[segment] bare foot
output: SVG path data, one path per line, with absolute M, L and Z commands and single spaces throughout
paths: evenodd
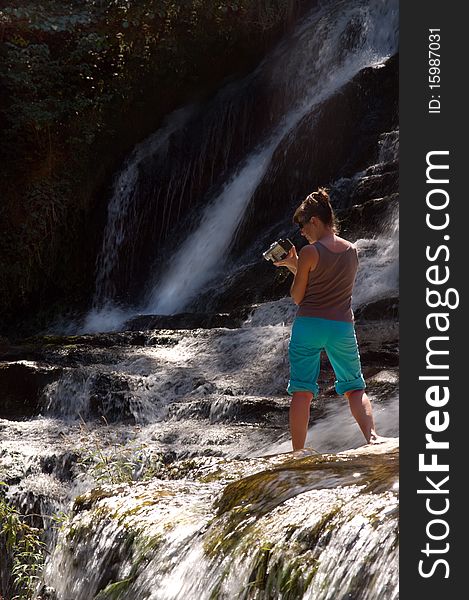
M 368 443 L 370 445 L 375 445 L 384 443 L 390 440 L 392 438 L 389 438 L 377 435 L 378 434 L 373 434 L 375 435 L 372 435 Z
M 313 448 L 311 447 L 306 447 L 297 450 L 293 450 L 292 453 L 293 454 L 300 456 L 302 455 L 307 456 L 313 454 L 319 454 L 319 452 Z

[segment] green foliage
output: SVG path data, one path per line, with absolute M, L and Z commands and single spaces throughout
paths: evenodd
M 61 127 L 72 127 L 77 116 L 80 124 L 90 119 L 96 131 L 105 125 L 104 111 L 109 103 L 127 103 L 135 98 L 142 76 L 149 74 L 162 76 L 188 72 L 198 47 L 205 52 L 206 45 L 233 44 L 239 36 L 240 21 L 254 29 L 266 30 L 273 27 L 285 17 L 291 3 L 286 0 L 259 3 L 246 0 L 235 2 L 217 2 L 205 0 L 161 0 L 157 3 L 148 0 L 143 2 L 120 1 L 102 2 L 80 2 L 76 7 L 60 1 L 43 3 L 18 3 L 0 10 L 0 22 L 3 26 L 3 44 L 1 52 L 0 77 L 9 99 L 2 111 L 7 121 L 6 133 L 11 141 L 21 132 L 33 150 L 45 151 L 40 134 L 49 128 L 53 137 L 60 137 Z M 91 143 L 90 136 L 82 136 L 80 142 Z
M 124 444 L 115 432 L 109 430 L 106 434 L 106 448 L 103 447 L 97 437 L 93 437 L 93 445 L 84 452 L 81 459 L 77 464 L 83 473 L 89 475 L 99 484 L 117 484 L 149 479 L 155 476 L 162 465 L 162 457 L 150 455 L 145 444 L 136 444 L 131 439 Z M 81 426 L 86 429 L 86 423 Z
M 78 464 L 84 472 L 88 473 L 97 482 L 101 484 L 108 484 L 129 483 L 141 478 L 142 472 L 145 467 L 146 463 L 142 447 L 140 452 L 136 449 L 128 447 L 116 447 L 111 451 L 102 449 L 97 441 L 96 446 L 94 450 L 88 453 Z
M 15 594 L 12 600 L 28 600 L 32 598 L 43 567 L 45 548 L 44 544 L 41 540 L 42 531 L 29 525 L 25 521 L 26 517 L 10 506 L 4 498 L 0 498 L 0 540 L 5 548 L 7 556 L 11 557 L 12 566 L 11 571 L 11 588 Z

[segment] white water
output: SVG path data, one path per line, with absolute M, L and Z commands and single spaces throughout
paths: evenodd
M 304 116 L 337 91 L 364 67 L 380 64 L 397 50 L 398 4 L 394 1 L 376 0 L 372 2 L 329 2 L 316 9 L 302 23 L 290 38 L 280 44 L 262 63 L 253 76 L 267 79 L 281 89 L 289 100 L 290 111 L 283 116 L 263 143 L 240 164 L 232 176 L 201 214 L 197 229 L 190 231 L 175 254 L 169 258 L 164 272 L 156 282 L 149 282 L 150 290 L 142 306 L 124 310 L 112 304 L 113 288 L 111 274 L 115 266 L 133 208 L 137 186 L 139 165 L 150 153 L 163 153 L 170 136 L 187 122 L 193 109 L 189 107 L 173 114 L 162 129 L 137 148 L 116 180 L 114 194 L 110 204 L 108 222 L 101 252 L 98 260 L 96 289 L 93 307 L 80 329 L 80 333 L 118 330 L 130 316 L 141 313 L 171 314 L 179 312 L 222 271 L 224 260 L 236 230 L 253 195 L 270 168 L 274 152 L 295 128 Z M 351 27 L 359 29 L 361 38 L 352 49 L 343 50 L 343 39 Z
M 316 420 L 314 407 L 311 411 L 311 421 L 305 444 L 305 448 L 312 448 L 320 452 L 340 452 L 352 448 L 361 446 L 363 442 L 363 437 L 349 409 L 347 401 L 343 399 L 330 399 L 326 405 L 326 413 L 324 417 Z M 399 437 L 399 397 L 394 395 L 386 401 L 385 405 L 376 402 L 372 392 L 369 396 L 373 406 L 373 414 L 377 431 L 380 436 L 392 438 Z M 258 451 L 256 456 L 267 456 L 291 451 L 291 440 L 286 433 L 285 440 L 266 446 Z M 389 377 L 389 372 L 382 375 Z
M 71 369 L 57 381 L 47 386 L 44 394 L 46 413 L 70 421 L 96 418 L 96 413 L 130 417 L 142 428 L 138 436 L 141 442 L 171 440 L 171 446 L 181 452 L 199 453 L 203 448 L 219 448 L 226 456 L 271 454 L 288 451 L 291 445 L 287 427 L 282 425 L 280 430 L 265 428 L 251 429 L 244 420 L 267 402 L 274 402 L 280 409 L 288 407 L 287 385 L 289 374 L 288 347 L 293 301 L 285 299 L 261 305 L 241 329 L 215 329 L 171 333 L 172 343 L 168 345 L 153 345 L 121 349 L 110 365 L 101 361 L 99 352 L 95 354 L 93 363 Z M 318 419 L 313 408 L 309 444 L 319 451 L 338 451 L 363 444 L 363 438 L 344 401 L 336 397 L 321 397 L 326 409 L 326 415 Z M 379 434 L 386 436 L 397 436 L 398 430 L 397 375 L 391 370 L 385 370 L 367 379 Z M 377 340 L 395 339 L 395 334 L 376 328 L 369 333 L 359 331 L 360 335 Z M 274 418 L 265 416 L 266 426 L 276 422 Z M 390 385 L 391 391 L 380 392 L 384 383 Z M 245 425 L 239 430 L 235 427 L 239 421 Z M 90 409 L 98 397 L 98 408 Z M 233 446 L 230 439 L 237 439 Z M 322 383 L 322 392 L 327 391 Z
M 221 266 L 220 257 L 224 255 L 245 210 L 247 201 L 252 196 L 268 166 L 275 146 L 273 145 L 250 158 L 247 164 L 242 170 L 230 183 L 226 184 L 220 196 L 205 209 L 200 226 L 182 245 L 175 256 L 168 261 L 167 270 L 161 281 L 153 291 L 143 312 L 151 314 L 173 314 L 181 311 L 187 304 L 208 281 L 218 274 Z
M 79 334 L 119 331 L 124 323 L 134 314 L 134 311 L 115 306 L 108 300 L 105 304 L 99 307 L 92 308 L 86 316 L 83 324 L 78 327 Z M 77 327 L 75 326 L 69 329 L 62 329 L 61 332 L 66 334 L 77 333 Z
M 398 213 L 397 209 L 389 213 L 387 218 L 389 224 L 385 229 L 385 233 L 374 239 L 359 239 L 356 243 L 359 252 L 360 266 L 355 283 L 353 298 L 353 307 L 357 308 L 374 301 L 397 295 L 399 283 L 399 228 Z
M 365 600 L 396 600 L 398 596 L 397 555 L 397 504 L 395 475 L 386 480 L 384 490 L 370 492 L 363 489 L 374 477 L 364 463 L 350 455 L 342 458 L 352 466 L 336 473 L 325 468 L 309 471 L 282 470 L 282 463 L 277 463 L 277 472 L 266 481 L 263 476 L 252 478 L 245 496 L 234 502 L 229 500 L 229 490 L 224 490 L 225 510 L 217 511 L 214 502 L 223 490 L 222 482 L 178 481 L 153 481 L 140 485 L 115 487 L 90 509 L 79 511 L 63 530 L 57 547 L 46 565 L 45 581 L 57 591 L 61 600 L 92 600 L 103 585 L 101 575 L 109 571 L 112 558 L 118 556 L 111 581 L 127 582 L 120 597 L 154 600 L 198 600 L 242 598 L 280 598 L 291 582 L 285 575 L 307 578 L 309 572 L 315 573 L 311 586 L 295 597 L 311 600 L 335 600 L 355 593 Z M 263 572 L 258 556 L 268 550 L 268 561 Z M 240 476 L 248 474 L 248 463 L 238 465 Z M 253 569 L 269 580 L 252 580 Z M 246 512 L 243 519 L 236 516 L 241 510 Z M 263 468 L 259 463 L 253 473 Z M 225 546 L 217 549 L 215 541 Z
M 350 489 L 346 503 L 335 494 L 325 490 L 305 492 L 285 502 L 269 514 L 258 519 L 247 539 L 223 561 L 216 562 L 208 560 L 202 544 L 193 539 L 173 551 L 179 558 L 173 561 L 167 574 L 159 566 L 165 560 L 161 555 L 153 561 L 146 578 L 145 592 L 153 588 L 148 600 L 210 600 L 217 589 L 215 597 L 228 600 L 247 597 L 268 598 L 282 598 L 271 592 L 265 595 L 258 591 L 257 596 L 245 596 L 246 591 L 254 585 L 250 578 L 257 554 L 262 546 L 273 548 L 269 561 L 269 565 L 302 559 L 304 573 L 312 568 L 312 563 L 316 562 L 319 568 L 312 588 L 308 589 L 303 598 L 313 600 L 336 600 L 365 566 L 366 556 L 377 554 L 376 566 L 377 572 L 382 567 L 384 572 L 369 592 L 363 591 L 363 599 L 389 598 L 385 590 L 397 585 L 397 573 L 386 573 L 386 567 L 397 560 L 397 554 L 386 547 L 394 538 L 394 523 L 382 524 L 375 530 L 368 518 L 376 514 L 380 522 L 386 513 L 397 505 L 394 498 L 382 495 L 368 499 L 366 508 L 364 500 L 359 498 L 356 489 Z M 331 526 L 332 538 L 313 562 L 311 551 L 300 557 L 296 554 L 301 546 L 302 535 L 314 529 L 324 517 L 326 507 L 339 506 L 343 503 L 340 515 Z M 360 516 L 353 514 L 360 511 Z M 347 555 L 345 548 L 350 548 Z
M 214 201 L 205 209 L 199 228 L 186 239 L 175 256 L 168 263 L 167 272 L 152 291 L 144 311 L 151 314 L 173 314 L 182 311 L 204 286 L 222 270 L 224 257 L 249 201 L 266 172 L 276 149 L 307 113 L 339 89 L 364 67 L 381 63 L 395 51 L 396 40 L 395 36 L 397 12 L 394 3 L 373 2 L 365 5 L 336 4 L 331 15 L 331 6 L 324 6 L 300 27 L 295 36 L 295 47 L 284 54 L 279 50 L 273 70 L 273 77 L 287 76 L 289 82 L 295 72 L 296 87 L 301 82 L 301 92 L 297 98 L 293 93 L 294 107 L 284 118 L 262 149 L 252 154 Z M 366 39 L 356 51 L 348 53 L 342 64 L 338 61 L 341 39 L 347 26 L 356 19 L 363 25 Z
M 107 224 L 105 229 L 102 247 L 96 262 L 96 279 L 93 306 L 96 309 L 111 299 L 114 292 L 110 276 L 118 260 L 120 248 L 129 231 L 131 221 L 136 217 L 132 213 L 135 209 L 135 195 L 138 191 L 139 167 L 148 157 L 158 154 L 165 155 L 168 149 L 168 142 L 172 135 L 186 124 L 194 110 L 190 105 L 174 112 L 168 116 L 162 128 L 141 143 L 137 145 L 127 160 L 122 170 L 117 176 L 114 182 L 112 196 L 108 206 Z M 93 328 L 92 318 L 90 317 L 89 328 Z
M 95 357 L 96 364 L 79 366 L 66 372 L 59 380 L 46 386 L 44 396 L 46 413 L 66 419 L 87 418 L 92 400 L 98 396 L 104 408 L 122 410 L 133 415 L 136 421 L 141 424 L 158 421 L 166 416 L 165 409 L 172 403 L 179 401 L 196 401 L 208 396 L 215 407 L 217 398 L 227 403 L 226 392 L 236 396 L 283 396 L 288 371 L 287 348 L 289 327 L 267 326 L 236 329 L 214 329 L 185 334 L 180 332 L 173 332 L 174 344 L 167 346 L 139 347 L 135 349 L 126 349 L 109 364 L 101 361 L 99 353 Z

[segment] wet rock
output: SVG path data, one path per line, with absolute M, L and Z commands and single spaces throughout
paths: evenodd
M 291 279 L 290 272 L 285 268 L 277 268 L 266 261 L 259 254 L 259 259 L 255 262 L 250 262 L 227 276 L 223 284 L 223 292 L 215 298 L 212 291 L 200 295 L 194 306 L 207 305 L 216 309 L 230 311 L 235 310 L 239 307 L 282 298 L 289 294 L 289 290 L 291 286 Z
M 310 450 L 251 460 L 223 462 L 215 458 L 204 458 L 196 480 L 152 481 L 132 485 L 106 486 L 90 491 L 76 499 L 72 517 L 62 530 L 60 540 L 45 569 L 43 582 L 56 590 L 58 597 L 65 597 L 66 589 L 74 589 L 81 598 L 107 597 L 111 590 L 125 590 L 126 597 L 149 599 L 156 588 L 177 584 L 179 597 L 198 598 L 230 597 L 254 585 L 260 598 L 266 590 L 275 590 L 275 598 L 287 590 L 293 598 L 301 598 L 307 590 L 322 600 L 321 583 L 326 576 L 333 579 L 334 588 L 346 595 L 360 596 L 365 591 L 377 598 L 392 598 L 397 590 L 398 508 L 397 494 L 398 466 L 398 440 L 390 440 L 379 446 L 369 446 L 337 454 L 318 455 Z M 350 577 L 351 565 L 360 572 L 360 578 Z M 385 576 L 375 578 L 376 569 Z
M 271 236 L 275 236 L 271 229 L 265 230 L 265 223 L 271 224 L 279 220 L 283 231 L 291 221 L 291 216 L 301 200 L 318 185 L 328 184 L 342 177 L 351 177 L 378 159 L 378 142 L 382 133 L 396 128 L 398 109 L 397 85 L 398 67 L 398 55 L 389 59 L 382 68 L 367 68 L 362 70 L 341 90 L 302 119 L 294 133 L 279 146 L 274 157 L 274 172 L 265 176 L 265 183 L 255 193 L 236 238 L 232 251 L 234 257 L 248 245 L 252 245 L 262 236 L 265 247 Z M 384 197 L 396 182 L 394 177 L 380 180 L 387 187 L 381 188 L 377 179 L 374 188 L 374 197 Z M 351 206 L 352 200 L 349 194 L 344 208 Z M 306 179 L 301 177 L 302 172 L 309 174 Z M 273 203 L 272 198 L 282 199 Z
M 399 197 L 397 193 L 392 195 L 373 199 L 337 212 L 337 216 L 341 226 L 341 235 L 355 239 L 359 237 L 370 237 L 370 233 L 376 234 L 385 228 L 386 224 L 393 209 L 397 209 Z
M 145 345 L 149 337 L 138 330 L 134 332 L 105 333 L 93 334 L 71 335 L 47 335 L 28 338 L 25 342 L 33 343 L 40 348 L 43 352 L 52 351 L 56 348 L 60 347 L 66 350 L 71 350 L 78 346 L 87 346 L 91 348 L 107 348 L 117 346 L 136 346 Z
M 22 419 L 37 415 L 41 409 L 41 393 L 46 385 L 58 379 L 62 373 L 62 368 L 26 361 L 20 361 L 9 363 L 0 363 L 0 387 L 2 400 L 0 406 L 0 418 L 11 419 Z
M 57 480 L 54 476 L 43 474 L 31 474 L 22 480 L 20 484 L 16 486 L 10 486 L 9 493 L 10 502 L 24 515 L 30 515 L 31 520 L 29 524 L 42 530 L 48 528 L 50 533 L 53 534 L 49 525 L 48 521 L 61 510 L 65 509 L 65 504 L 68 499 L 68 491 L 67 487 Z
M 379 365 L 379 368 L 388 367 L 394 367 L 399 365 L 399 357 L 397 352 L 389 351 L 383 349 L 378 351 L 361 351 L 361 360 L 365 366 L 364 371 L 367 369 L 377 369 L 376 365 Z
M 138 399 L 134 400 L 135 386 L 133 378 L 116 371 L 92 368 L 88 371 L 78 368 L 68 368 L 65 376 L 43 390 L 43 401 L 44 411 L 47 415 L 71 421 L 101 419 L 105 422 L 112 423 L 118 422 L 135 423 Z
M 173 403 L 168 412 L 169 416 L 178 420 L 193 418 L 207 419 L 211 423 L 254 423 L 271 427 L 277 427 L 281 430 L 287 427 L 288 419 L 289 399 L 285 398 L 263 398 L 244 396 L 235 396 L 233 392 L 229 395 L 213 394 L 202 400 L 194 400 L 190 402 Z
M 398 320 L 399 316 L 399 297 L 394 297 L 392 298 L 384 298 L 368 304 L 360 308 L 355 311 L 355 316 L 357 320 L 376 320 L 385 319 Z
M 394 319 L 366 320 L 362 318 L 357 322 L 356 329 L 360 350 L 361 360 L 365 377 L 370 373 L 374 373 L 383 368 L 388 367 L 395 367 L 399 365 L 399 325 L 398 321 Z
M 56 454 L 40 457 L 39 462 L 41 470 L 45 474 L 54 475 L 59 481 L 66 482 L 71 481 L 76 473 L 75 472 L 76 463 L 80 460 L 80 455 L 75 451 L 67 451 L 62 454 Z
M 9 355 L 10 359 L 28 361 L 32 360 L 63 368 L 72 367 L 77 369 L 96 364 L 114 364 L 137 349 L 149 346 L 154 347 L 169 347 L 177 344 L 180 338 L 173 330 L 144 332 L 140 331 L 132 332 L 88 334 L 72 336 L 39 336 L 29 339 L 26 343 L 16 346 L 14 356 Z
M 191 313 L 180 313 L 173 315 L 143 315 L 135 317 L 128 321 L 123 325 L 123 329 L 131 331 L 137 331 L 153 329 L 172 329 L 176 330 L 181 329 L 216 328 L 220 327 L 231 328 L 239 328 L 247 315 L 247 309 L 243 309 L 231 314 Z
M 376 198 L 380 198 L 384 196 L 392 195 L 399 188 L 399 179 L 398 170 L 391 170 L 391 165 L 387 165 L 386 169 L 381 168 L 381 173 L 376 170 L 372 174 L 368 174 L 361 178 L 350 197 L 350 203 L 354 205 L 363 203 Z
M 365 172 L 366 176 L 374 175 L 378 175 L 391 173 L 397 176 L 399 168 L 399 161 L 392 156 L 388 162 L 383 162 L 372 165 L 367 168 Z M 386 134 L 390 136 L 394 133 L 397 135 L 396 146 L 396 152 L 397 154 L 398 136 L 399 132 L 398 131 Z M 393 192 L 397 191 L 398 187 L 398 180 L 395 180 L 395 184 L 393 190 Z M 383 195 L 380 192 L 378 195 L 379 196 Z
M 38 361 L 44 358 L 43 348 L 41 343 L 32 343 L 21 341 L 18 343 L 9 343 L 4 345 L 0 345 L 0 361 L 15 361 L 19 360 Z

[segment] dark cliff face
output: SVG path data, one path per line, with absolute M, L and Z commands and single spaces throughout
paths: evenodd
M 279 146 L 272 161 L 272 166 L 257 189 L 240 225 L 230 252 L 229 270 L 222 284 L 218 280 L 213 287 L 200 295 L 190 307 L 195 310 L 230 311 L 242 305 L 277 299 L 289 294 L 291 275 L 286 269 L 276 269 L 260 256 L 276 238 L 289 237 L 299 249 L 306 243 L 292 223 L 292 216 L 299 203 L 316 187 L 344 180 L 344 190 L 338 185 L 331 188 L 331 201 L 336 211 L 342 235 L 354 240 L 360 237 L 372 237 L 380 232 L 391 211 L 398 206 L 398 163 L 391 159 L 378 165 L 380 135 L 398 129 L 398 55 L 394 55 L 381 68 L 368 68 L 361 71 L 338 93 L 302 119 L 293 134 Z M 353 177 L 362 171 L 362 177 Z
M 110 214 L 119 214 L 118 219 L 110 218 L 106 230 L 106 252 L 101 253 L 105 286 L 98 285 L 101 293 L 95 305 L 104 306 L 103 299 L 134 306 L 155 280 L 167 274 L 169 260 L 192 234 L 210 206 L 250 160 L 268 146 L 277 121 L 290 109 L 294 101 L 294 94 L 283 80 L 268 81 L 273 61 L 269 60 L 248 77 L 225 86 L 209 101 L 170 118 L 172 135 L 162 144 L 164 127 L 134 152 L 117 177 L 110 205 Z M 277 235 L 291 235 L 291 215 L 301 199 L 317 185 L 329 185 L 338 180 L 344 182 L 338 187 L 333 185 L 333 204 L 338 209 L 346 232 L 360 224 L 366 238 L 373 234 L 384 218 L 389 201 L 374 202 L 397 192 L 397 163 L 390 157 L 389 164 L 379 157 L 382 133 L 387 137 L 397 128 L 397 57 L 393 57 L 383 66 L 363 69 L 335 94 L 318 106 L 310 109 L 278 146 L 249 203 L 227 261 L 238 265 L 240 278 L 231 279 L 231 265 L 227 264 L 223 277 L 223 298 L 219 291 L 220 276 L 210 291 L 197 299 L 190 309 L 198 311 L 235 309 L 243 304 L 275 298 L 288 292 L 287 278 L 282 275 L 273 277 L 272 266 L 262 261 L 261 254 Z M 372 175 L 355 180 L 355 174 L 370 167 Z M 206 242 L 217 237 L 216 229 L 205 232 Z M 359 205 L 370 202 L 364 210 L 348 210 L 351 205 Z M 220 221 L 221 228 L 230 223 L 228 212 Z M 236 196 L 242 196 L 244 190 L 238 189 Z
M 277 149 L 272 161 L 273 167 L 265 175 L 263 184 L 257 189 L 240 226 L 233 252 L 238 253 L 253 243 L 268 224 L 284 218 L 283 227 L 290 227 L 293 212 L 306 195 L 319 186 L 328 184 L 341 178 L 349 178 L 377 160 L 379 147 L 378 142 L 380 134 L 398 128 L 398 59 L 397 54 L 379 68 L 365 68 L 336 94 L 318 108 L 316 107 L 300 121 L 296 129 Z M 389 181 L 380 181 L 378 186 L 365 190 L 351 189 L 342 199 L 337 196 L 332 198 L 335 209 L 342 209 L 397 191 L 397 180 L 395 170 L 389 176 Z M 282 201 L 272 202 L 271 198 L 278 198 Z
M 96 257 L 103 229 L 111 178 L 133 146 L 159 127 L 164 116 L 177 107 L 188 102 L 201 102 L 210 97 L 227 77 L 238 77 L 252 70 L 265 53 L 314 1 L 282 0 L 265 4 L 248 0 L 223 3 L 206 0 L 202 2 L 144 1 L 137 3 L 107 3 L 78 0 L 72 4 L 53 0 L 40 5 L 12 0 L 0 8 L 0 79 L 3 90 L 0 102 L 0 125 L 2 132 L 0 184 L 2 203 L 0 210 L 0 311 L 3 315 L 2 330 L 12 333 L 30 312 L 40 316 L 31 328 L 40 328 L 58 309 L 84 307 L 92 292 Z

